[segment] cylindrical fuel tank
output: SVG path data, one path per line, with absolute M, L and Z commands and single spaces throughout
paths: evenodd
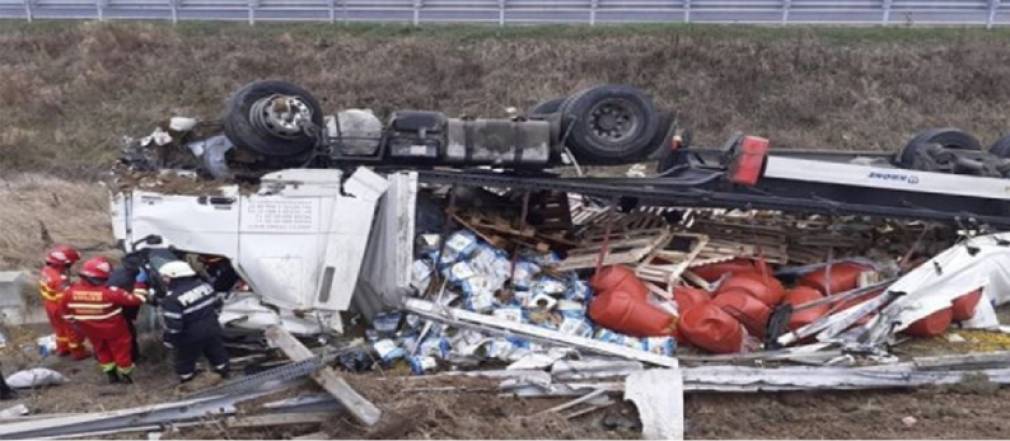
M 536 166 L 545 164 L 550 160 L 551 146 L 550 127 L 548 121 L 517 121 L 506 119 L 448 119 L 447 142 L 445 158 L 447 163 L 454 164 L 481 165 Z

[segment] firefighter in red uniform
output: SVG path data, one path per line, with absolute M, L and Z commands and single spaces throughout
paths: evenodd
M 79 253 L 72 247 L 65 245 L 57 245 L 47 253 L 45 264 L 41 271 L 40 278 L 40 293 L 42 297 L 45 310 L 56 338 L 58 355 L 63 356 L 72 355 L 75 360 L 83 360 L 90 356 L 84 346 L 84 337 L 72 326 L 64 320 L 61 310 L 61 304 L 64 293 L 69 285 L 69 273 L 71 266 L 79 260 Z
M 122 307 L 138 306 L 147 301 L 143 296 L 114 287 L 104 286 L 113 267 L 104 257 L 96 257 L 85 261 L 79 273 L 81 279 L 67 290 L 63 300 L 64 317 L 78 326 L 91 343 L 101 368 L 108 376 L 110 383 L 132 383 L 131 375 L 134 368 L 131 346 L 131 334 L 122 313 Z

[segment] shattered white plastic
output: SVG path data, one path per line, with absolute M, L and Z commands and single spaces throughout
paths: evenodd
M 880 311 L 880 318 L 867 325 L 866 329 L 875 326 L 886 326 L 890 323 L 899 322 L 892 332 L 901 331 L 914 322 L 944 308 L 950 307 L 954 299 L 981 288 L 983 295 L 975 314 L 965 325 L 975 328 L 997 328 L 999 324 L 991 305 L 1001 305 L 1010 301 L 1010 233 L 997 233 L 968 239 L 946 250 L 914 269 L 891 285 L 887 290 L 907 293 Z
M 357 281 L 370 232 L 377 202 L 389 185 L 386 179 L 362 166 L 343 183 L 340 170 L 299 169 L 283 170 L 263 176 L 258 194 L 241 196 L 236 187 L 223 188 L 221 196 L 195 196 L 136 191 L 113 196 L 112 214 L 115 237 L 129 243 L 153 233 L 163 238 L 163 246 L 171 246 L 182 251 L 229 257 L 238 272 L 264 302 L 281 309 L 281 319 L 304 331 L 310 327 L 303 323 L 296 326 L 294 322 L 321 322 L 338 331 L 343 327 L 336 312 L 348 310 Z M 329 313 L 329 318 L 297 318 L 292 312 L 313 310 Z M 254 319 L 261 323 L 273 323 L 276 319 L 255 315 Z

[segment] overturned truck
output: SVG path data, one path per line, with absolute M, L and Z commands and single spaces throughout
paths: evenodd
M 771 150 L 767 139 L 736 134 L 720 149 L 697 148 L 673 125 L 671 112 L 657 111 L 646 93 L 629 86 L 599 86 L 543 102 L 524 114 L 505 119 L 451 118 L 437 111 L 395 111 L 384 125 L 372 112 L 351 108 L 326 117 L 315 98 L 303 89 L 285 82 L 263 81 L 244 86 L 227 101 L 223 134 L 178 147 L 195 155 L 198 173 L 219 179 L 220 188 L 194 194 L 128 187 L 112 196 L 115 236 L 127 245 L 155 235 L 174 254 L 225 257 L 244 282 L 226 303 L 222 323 L 258 330 L 277 323 L 300 335 L 343 330 L 346 312 L 352 307 L 369 318 L 411 289 L 418 185 L 445 188 L 469 187 L 584 195 L 584 203 L 630 211 L 650 207 L 760 209 L 839 216 L 869 216 L 926 220 L 973 230 L 1010 225 L 1010 195 L 1005 179 L 1010 172 L 1010 140 L 1002 139 L 986 152 L 974 137 L 955 129 L 924 130 L 897 153 L 854 151 Z M 644 177 L 568 176 L 557 169 L 570 165 L 635 163 L 659 157 L 657 174 Z M 157 156 L 133 155 L 123 160 L 129 169 L 148 171 L 166 166 Z M 528 213 L 524 200 L 520 226 L 540 213 Z

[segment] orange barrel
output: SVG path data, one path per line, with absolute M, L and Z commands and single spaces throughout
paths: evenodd
M 753 272 L 737 273 L 727 279 L 723 284 L 719 286 L 719 291 L 716 295 L 716 299 L 725 291 L 737 288 L 743 289 L 755 298 L 759 300 L 769 307 L 773 307 L 782 301 L 784 297 L 785 290 L 780 281 L 770 274 L 761 274 Z
M 769 317 L 772 311 L 769 306 L 752 296 L 746 290 L 738 288 L 734 288 L 721 292 L 711 303 L 716 305 L 735 318 L 752 334 L 760 338 L 764 337 L 768 322 Z
M 613 265 L 602 268 L 590 278 L 590 285 L 596 293 L 601 293 L 612 290 L 619 289 L 626 291 L 634 296 L 643 300 L 647 299 L 648 289 L 640 279 L 635 274 L 633 270 L 625 266 L 617 265 Z
M 978 289 L 955 299 L 952 303 L 952 320 L 957 321 L 962 321 L 971 319 L 974 315 L 978 304 L 982 297 L 982 288 Z
M 759 262 L 752 259 L 742 258 L 738 258 L 727 261 L 703 265 L 688 269 L 692 272 L 708 282 L 713 282 L 717 280 L 725 274 L 732 274 L 746 272 L 755 272 L 761 274 L 772 274 L 772 268 L 764 261 Z
M 866 266 L 851 262 L 841 262 L 830 266 L 830 276 L 831 280 L 830 289 L 830 294 L 835 294 L 851 290 L 857 288 L 860 274 L 871 269 Z M 819 290 L 825 294 L 829 293 L 827 280 L 828 276 L 828 270 L 827 266 L 821 269 L 805 275 L 798 282 L 799 285 L 812 287 Z
M 830 310 L 830 304 L 824 304 L 798 311 L 794 311 L 791 316 L 788 325 L 789 330 L 794 331 L 813 322 L 822 317 Z M 786 292 L 784 302 L 795 307 L 820 299 L 824 297 L 822 293 L 816 289 L 805 286 L 798 286 Z
M 739 321 L 724 311 L 718 306 L 712 303 L 707 303 L 693 307 L 682 314 L 678 327 L 680 333 L 693 345 L 714 353 L 733 353 L 738 352 L 742 349 L 744 336 L 743 327 Z
M 624 290 L 614 289 L 597 295 L 593 298 L 588 310 L 590 318 L 597 324 L 606 328 L 622 333 L 638 337 L 649 336 L 665 336 L 672 335 L 676 329 L 677 317 L 673 316 L 651 304 L 646 300 Z
M 913 323 L 903 331 L 907 334 L 919 337 L 932 337 L 942 335 L 952 322 L 953 312 L 953 308 L 945 308 L 945 309 L 935 312 Z
M 685 286 L 675 286 L 673 291 L 674 301 L 676 302 L 678 310 L 682 313 L 694 306 L 705 303 L 711 300 L 711 296 L 708 292 L 701 289 Z

